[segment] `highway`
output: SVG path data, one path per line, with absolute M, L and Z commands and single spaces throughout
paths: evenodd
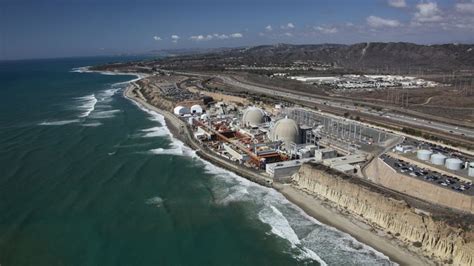
M 448 134 L 474 138 L 474 130 L 468 128 L 460 127 L 438 122 L 417 118 L 415 118 L 392 112 L 382 112 L 366 107 L 356 106 L 342 102 L 337 102 L 304 95 L 300 95 L 293 92 L 288 92 L 279 90 L 275 90 L 246 83 L 241 82 L 228 76 L 218 75 L 217 77 L 227 84 L 233 86 L 243 88 L 247 90 L 269 95 L 290 99 L 304 101 L 310 101 L 318 104 L 350 111 L 355 111 L 367 114 L 380 116 L 388 120 L 416 126 L 420 126 L 444 132 Z
M 415 118 L 391 112 L 380 112 L 367 107 L 356 106 L 340 102 L 330 101 L 309 96 L 304 96 L 289 92 L 274 90 L 267 88 L 241 82 L 230 77 L 221 75 L 216 76 L 225 83 L 236 87 L 240 87 L 250 91 L 252 91 L 277 97 L 282 97 L 295 100 L 306 101 L 310 101 L 318 104 L 322 104 L 331 107 L 348 110 L 349 111 L 355 111 L 367 114 L 379 116 L 391 121 L 417 126 L 421 126 L 435 130 L 442 131 L 448 134 L 474 138 L 474 130 L 467 128 L 454 126 L 438 122 Z

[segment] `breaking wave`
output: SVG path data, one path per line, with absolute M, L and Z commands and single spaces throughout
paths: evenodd
M 94 71 L 90 70 L 90 66 L 85 66 L 83 67 L 73 68 L 70 72 L 81 73 L 98 73 L 104 75 L 122 75 L 135 76 L 137 78 L 126 81 L 112 84 L 110 89 L 103 90 L 86 96 L 76 98 L 78 105 L 76 108 L 80 111 L 79 118 L 87 121 L 88 122 L 83 121 L 82 125 L 92 127 L 101 125 L 102 123 L 95 121 L 89 121 L 92 120 L 96 120 L 112 118 L 122 110 L 112 109 L 109 104 L 112 100 L 114 95 L 118 92 L 123 89 L 125 85 L 138 80 L 146 76 L 142 74 L 116 72 L 100 71 Z
M 146 129 L 140 130 L 145 133 L 143 136 L 144 137 L 158 137 L 169 136 L 169 132 L 165 129 L 167 128 L 162 126 L 160 127 L 154 127 Z
M 275 207 L 272 205 L 265 206 L 258 214 L 261 221 L 271 226 L 271 232 L 276 235 L 284 239 L 288 240 L 293 248 L 299 249 L 303 253 L 297 258 L 303 259 L 310 258 L 316 261 L 321 265 L 327 265 L 315 252 L 303 246 L 301 246 L 301 242 L 294 230 L 292 228 L 285 216 Z
M 155 197 L 150 198 L 145 201 L 146 204 L 151 205 L 158 207 L 160 207 L 162 205 L 163 201 L 164 200 L 160 197 L 157 196 Z
M 80 125 L 87 127 L 96 127 L 102 125 L 102 123 L 100 122 L 92 122 L 88 123 L 83 123 Z
M 95 108 L 95 106 L 98 100 L 97 99 L 95 96 L 95 94 L 91 94 L 86 96 L 76 98 L 80 105 L 79 104 L 78 108 L 82 113 L 78 116 L 82 118 L 84 117 L 88 117 L 90 114 Z
M 181 148 L 174 148 L 166 149 L 162 148 L 158 148 L 156 149 L 151 149 L 150 152 L 154 154 L 163 155 L 184 155 L 184 154 Z
M 56 126 L 70 124 L 80 122 L 80 120 L 76 119 L 72 119 L 74 120 L 69 120 L 51 121 L 45 121 L 38 124 L 38 125 L 47 126 Z
M 115 114 L 121 112 L 121 110 L 116 110 L 115 108 L 115 110 L 97 111 L 93 113 L 90 117 L 90 118 L 95 119 L 100 119 L 111 118 L 115 117 Z

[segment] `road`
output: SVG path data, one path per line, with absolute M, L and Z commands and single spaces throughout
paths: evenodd
M 295 100 L 306 101 L 310 101 L 319 104 L 350 111 L 355 111 L 371 115 L 376 115 L 392 121 L 417 126 L 417 127 L 421 126 L 453 135 L 464 136 L 474 138 L 474 130 L 462 127 L 458 127 L 444 123 L 426 120 L 425 119 L 415 118 L 392 112 L 382 112 L 366 107 L 356 106 L 342 102 L 336 102 L 309 96 L 296 94 L 293 92 L 287 92 L 279 90 L 275 90 L 246 83 L 241 82 L 228 76 L 218 75 L 217 77 L 225 83 L 236 87 L 240 87 L 250 91 L 252 91 L 277 97 L 282 97 Z

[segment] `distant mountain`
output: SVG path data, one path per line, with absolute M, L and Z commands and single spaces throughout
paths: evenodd
M 149 52 L 148 53 L 152 55 L 165 56 L 175 56 L 192 55 L 201 54 L 214 53 L 227 51 L 236 48 L 183 48 L 181 49 L 169 49 L 153 50 Z
M 305 61 L 309 60 L 326 64 L 331 64 L 350 69 L 371 70 L 377 69 L 394 71 L 398 70 L 402 71 L 420 69 L 429 71 L 469 70 L 474 70 L 474 44 L 457 44 L 423 45 L 408 43 L 384 43 L 374 42 L 372 43 L 360 43 L 351 45 L 333 44 L 301 45 L 282 44 L 270 45 L 264 45 L 252 47 L 214 50 L 207 53 L 203 50 L 200 54 L 190 53 L 181 57 L 166 59 L 173 65 L 179 62 L 183 67 L 192 67 L 195 62 L 201 67 L 206 64 L 215 66 L 224 65 L 239 65 L 243 64 L 250 65 L 286 64 L 301 60 Z

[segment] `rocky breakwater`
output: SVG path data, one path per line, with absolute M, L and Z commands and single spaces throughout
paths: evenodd
M 297 189 L 302 190 L 327 202 L 342 212 L 366 223 L 376 230 L 385 234 L 410 250 L 428 257 L 437 263 L 459 265 L 474 265 L 474 243 L 473 216 L 469 214 L 463 214 L 435 208 L 430 208 L 423 204 L 419 204 L 403 195 L 383 188 L 364 180 L 337 172 L 325 166 L 317 164 L 305 164 L 293 177 L 292 185 Z

